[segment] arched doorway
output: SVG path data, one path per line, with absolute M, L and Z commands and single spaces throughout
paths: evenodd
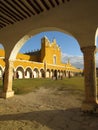
M 45 73 L 44 69 L 40 69 L 40 76 L 41 78 L 45 78 Z
M 54 70 L 52 68 L 50 73 L 52 78 L 54 77 Z
M 23 67 L 19 67 L 21 66 L 17 67 L 16 72 L 16 78 L 19 79 L 25 78 L 24 77 L 24 71 Z
M 34 68 L 33 72 L 34 78 L 38 78 L 39 76 L 39 72 L 37 68 Z
M 32 78 L 33 77 L 33 73 L 31 68 L 29 67 L 28 66 L 25 70 L 25 78 Z
M 51 70 L 47 69 L 46 74 L 46 78 L 50 78 L 50 71 Z
M 35 69 L 34 70 L 34 78 L 40 77 L 39 76 L 39 72 L 37 68 Z M 68 73 L 69 77 L 70 77 L 70 70 L 68 71 L 69 75 Z M 56 74 L 55 70 L 54 72 L 53 72 L 55 76 Z M 73 51 L 73 47 L 70 48 L 72 49 L 71 52 Z M 70 67 L 69 65 L 69 69 L 71 68 Z M 82 50 L 84 49 L 83 47 Z M 72 56 L 72 58 L 73 58 L 73 57 Z M 68 60 L 68 59 L 67 58 L 67 60 Z M 70 61 L 71 63 L 71 60 Z
M 24 36 L 16 45 L 11 54 L 10 58 L 13 59 L 15 57 L 15 53 L 19 51 L 18 50 L 20 49 L 20 47 L 22 47 L 29 38 L 31 35 L 31 39 L 33 39 L 32 35 L 33 37 L 34 35 L 33 31 L 32 30 L 29 34 L 28 32 L 28 35 Z M 34 78 L 36 78 L 40 77 L 40 73 L 42 76 L 43 78 L 44 76 L 43 77 L 44 74 L 42 70 L 41 69 L 41 74 L 37 68 L 41 68 L 40 67 L 34 66 L 33 69 L 34 67 L 33 74 Z M 49 77 L 49 75 L 53 75 L 51 76 L 57 75 L 56 77 L 58 77 L 58 76 L 57 72 L 55 73 L 54 69 L 55 71 L 55 67 L 52 69 L 51 74 L 48 69 L 47 71 L 47 66 L 46 67 L 47 72 L 46 70 L 46 74 L 47 76 L 45 77 Z M 26 78 L 30 77 L 29 69 L 28 71 L 24 73 L 24 76 L 26 76 Z M 54 65 L 54 67 L 57 63 L 58 64 L 60 65 L 60 61 L 58 60 L 57 55 L 55 55 L 56 57 L 56 61 Z M 18 77 L 22 78 L 22 74 L 20 70 L 19 73 L 20 76 Z M 42 35 L 45 35 L 43 34 L 47 32 L 44 32 L 40 34 L 40 38 Z M 35 33 L 35 35 L 37 31 L 40 32 L 41 30 L 36 30 Z M 40 52 L 38 53 L 37 53 L 39 57 L 39 53 L 41 52 L 39 51 L 35 51 L 38 52 Z M 50 28 L 50 30 L 54 29 L 55 28 Z M 40 59 L 37 58 L 38 61 L 37 62 L 41 59 L 39 58 Z M 62 32 L 66 32 L 63 30 L 62 30 Z M 25 74 L 27 73 L 27 77 Z M 60 32 L 61 33 L 60 31 L 58 34 L 58 36 Z M 65 45 L 66 46 L 65 44 L 63 47 L 63 49 Z M 19 45 L 19 49 L 18 46 L 18 44 Z M 30 59 L 32 59 L 31 56 Z M 60 29 L 55 29 L 58 30 Z M 64 33 L 62 34 L 65 35 Z M 43 58 L 44 60 L 44 55 Z M 52 60 L 53 62 L 53 57 Z M 54 30 L 53 32 L 55 32 Z M 30 46 L 29 44 L 28 46 Z M 65 58 L 64 56 L 63 58 Z M 47 60 L 46 63 L 47 64 Z M 56 32 L 57 34 L 57 31 Z M 30 48 L 31 50 L 31 47 Z M 36 57 L 35 58 L 36 60 Z
M 58 78 L 57 71 L 58 70 L 54 70 L 54 78 L 57 79 Z

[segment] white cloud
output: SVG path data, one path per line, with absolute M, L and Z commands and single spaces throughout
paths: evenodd
M 63 63 L 67 63 L 69 58 L 71 64 L 76 67 L 78 68 L 82 68 L 83 70 L 84 67 L 83 58 L 82 54 L 81 56 L 77 56 L 71 55 L 64 53 L 62 53 L 62 61 Z
M 70 55 L 65 53 L 62 53 L 62 59 L 61 59 L 63 63 L 67 63 L 69 58 L 71 64 L 76 67 L 78 68 L 82 68 L 83 70 L 84 66 L 83 55 L 79 56 Z M 96 67 L 98 67 L 98 55 L 96 55 L 95 59 L 96 63 Z

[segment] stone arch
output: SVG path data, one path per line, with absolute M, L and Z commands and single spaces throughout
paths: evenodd
M 70 72 L 70 76 L 73 77 L 73 71 L 71 70 Z
M 25 78 L 32 78 L 33 76 L 32 68 L 28 66 L 27 68 L 26 66 L 25 73 Z
M 71 36 L 74 37 L 73 35 L 68 32 L 64 30 L 64 27 L 63 29 L 55 27 L 46 27 L 37 29 L 34 30 L 33 28 L 33 31 L 30 27 L 30 29 L 27 33 L 27 30 L 26 32 L 22 32 L 22 34 L 20 34 L 13 38 L 13 41 L 10 41 L 10 38 L 7 42 L 9 42 L 7 43 L 6 44 L 6 40 L 5 42 L 4 45 L 5 43 L 5 48 L 7 52 L 5 56 L 6 65 L 9 67 L 6 67 L 5 72 L 6 74 L 5 79 L 7 79 L 7 82 L 4 82 L 4 86 L 5 90 L 6 88 L 10 89 L 10 92 L 12 89 L 12 84 L 13 68 L 13 62 L 16 58 L 17 54 L 22 46 L 24 45 L 27 40 L 28 40 L 33 36 L 40 33 L 40 32 L 47 31 L 57 31 L 62 32 Z M 6 45 L 9 43 L 10 45 L 11 44 L 12 45 L 10 49 L 9 47 L 9 50 L 7 50 L 7 46 Z M 39 78 L 39 73 L 38 71 L 35 71 L 33 72 L 37 74 L 35 74 L 37 78 L 38 76 Z M 11 92 L 12 94 L 13 96 L 14 91 Z M 52 72 L 52 76 L 54 73 L 55 72 Z M 9 93 L 8 91 L 7 95 Z M 24 75 L 23 76 L 24 78 Z
M 44 78 L 45 78 L 45 72 L 43 68 L 40 69 L 39 77 Z
M 47 69 L 46 74 L 46 78 L 50 78 L 50 69 Z
M 33 72 L 34 78 L 38 78 L 39 76 L 39 71 L 37 67 L 33 69 Z
M 57 79 L 58 78 L 57 71 L 55 68 L 54 73 L 54 78 Z
M 69 72 L 70 71 L 66 70 L 66 77 L 69 77 Z
M 61 70 L 60 73 L 61 77 L 63 74 L 63 70 Z
M 60 70 L 57 71 L 58 78 L 60 78 Z
M 64 78 L 63 77 L 63 70 L 60 70 L 60 79 Z
M 22 66 L 18 66 L 16 70 L 16 78 L 20 79 L 24 78 L 24 68 Z
M 71 2 L 73 3 L 69 5 L 71 6 L 66 6 L 69 8 L 67 8 L 64 7 L 67 5 L 65 4 L 58 8 L 55 8 L 58 10 L 50 10 L 48 13 L 48 18 L 49 19 L 45 20 L 46 18 L 47 12 L 42 15 L 41 14 L 42 18 L 41 20 L 39 16 L 38 15 L 37 19 L 32 17 L 29 19 L 25 21 L 17 22 L 19 23 L 9 26 L 11 27 L 4 28 L 4 33 L 2 29 L 2 33 L 0 41 L 2 41 L 4 38 L 6 42 L 6 50 L 8 45 L 9 47 L 7 54 L 10 54 L 10 51 L 11 43 L 13 43 L 13 47 L 17 40 L 14 44 L 15 38 L 15 37 L 19 37 L 16 39 L 20 39 L 21 35 L 26 35 L 23 33 L 27 32 L 26 33 L 32 28 L 33 30 L 38 26 L 38 22 L 36 22 L 36 20 L 39 21 L 40 19 L 40 23 L 39 27 L 47 25 L 49 26 L 52 25 L 59 27 L 60 26 L 63 28 L 67 28 L 67 30 L 71 30 L 74 34 L 79 35 L 81 44 L 82 46 L 80 47 L 88 47 L 86 48 L 82 48 L 82 49 L 84 52 L 85 57 L 88 57 L 92 50 L 92 55 L 93 53 L 95 48 L 95 44 L 93 40 L 95 33 L 93 37 L 93 31 L 94 29 L 97 25 L 96 18 L 97 14 L 96 12 L 97 2 L 93 2 L 95 3 L 93 5 L 92 2 L 89 2 L 89 5 L 87 10 L 88 0 L 87 2 L 83 2 L 83 4 L 80 3 L 82 2 L 77 1 L 75 2 Z M 87 105 L 88 109 L 92 108 L 92 107 L 95 102 L 91 99 L 95 98 L 94 91 L 91 93 L 92 90 L 95 89 L 95 75 L 91 75 L 96 73 L 93 71 L 95 66 L 93 61 L 95 61 L 93 56 L 93 54 L 91 58 L 88 62 L 88 64 L 85 64 L 86 76 L 85 85 L 88 89 L 87 93 L 89 93 L 85 102 L 90 104 L 88 104 Z M 9 78 L 11 74 L 11 69 L 8 69 L 12 67 L 12 64 L 9 63 L 9 59 L 6 63 L 7 63 L 6 75 L 8 74 L 10 75 L 6 76 L 7 82 L 11 82 L 11 78 Z M 12 86 L 11 83 L 6 83 L 4 92 L 9 91 L 7 92 L 11 92 L 11 87 L 9 86 Z M 93 17 L 91 22 L 89 22 L 89 20 L 91 17 L 91 13 L 94 14 L 95 17 Z M 10 56 L 10 60 L 14 58 L 16 54 L 14 54 L 13 56 L 12 52 Z M 10 37 L 12 33 L 14 37 L 11 39 Z M 64 9 L 65 8 L 65 12 L 64 14 L 62 13 L 61 13 Z M 79 18 L 79 23 L 76 19 L 76 17 Z M 90 65 L 91 69 L 88 68 L 86 67 Z M 83 20 L 79 17 L 84 16 L 83 19 Z M 86 60 L 88 58 L 85 58 L 85 63 L 87 63 Z M 92 10 L 91 11 L 91 6 L 96 8 L 92 8 Z M 77 10 L 80 10 L 80 13 L 77 12 Z M 91 81 L 91 86 L 90 84 L 88 81 Z M 13 31 L 15 27 L 16 29 L 17 30 Z M 21 31 L 19 27 L 22 27 Z M 16 53 L 14 49 L 13 52 L 13 53 L 15 52 Z M 75 22 L 70 22 L 70 21 L 74 21 Z M 32 21 L 34 22 L 32 25 Z M 29 23 L 29 27 L 28 25 L 27 23 Z M 90 78 L 92 79 L 94 80 L 90 80 Z M 84 46 L 82 44 L 83 42 Z M 88 97 L 92 97 L 90 98 L 88 98 Z M 57 15 L 54 14 L 56 13 Z M 67 18 L 67 23 L 66 21 Z M 81 27 L 79 26 L 82 25 Z M 19 36 L 16 35 L 18 34 Z M 7 34 L 8 32 L 8 36 Z M 94 47 L 92 47 L 93 45 Z M 11 67 L 9 67 L 10 65 Z M 93 85 L 93 89 L 92 87 Z M 74 17 L 71 17 L 72 16 Z M 87 16 L 89 17 L 86 17 Z M 24 27 L 24 30 L 23 28 Z M 88 56 L 87 55 L 88 53 Z M 92 62 L 89 62 L 90 61 Z M 87 85 L 89 86 L 86 86 Z M 95 107 L 94 108 L 95 110 Z
M 64 77 L 66 77 L 66 71 L 64 69 Z
M 12 42 L 10 44 L 12 43 L 13 45 L 10 47 L 5 56 L 6 65 L 11 66 L 8 68 L 6 68 L 6 70 L 5 74 L 6 73 L 9 73 L 8 71 L 10 71 L 10 75 L 10 77 L 6 74 L 5 78 L 7 79 L 8 83 L 5 84 L 5 81 L 4 83 L 5 89 L 8 87 L 12 89 L 12 80 L 11 76 L 12 77 L 11 75 L 13 75 L 13 65 L 12 65 L 14 60 L 16 59 L 17 54 L 21 48 L 25 43 L 25 42 L 31 38 L 33 36 L 40 33 L 40 32 L 47 31 L 55 31 L 53 30 L 57 31 L 67 34 L 73 37 L 74 37 L 74 35 L 70 33 L 65 30 L 61 28 L 56 27 L 52 26 L 54 27 L 47 27 L 35 29 L 31 29 L 30 27 L 30 30 L 28 32 L 24 33 L 24 32 L 21 34 L 17 36 L 18 37 L 13 39 L 13 44 L 12 41 L 9 40 L 8 42 Z M 37 78 L 38 76 L 39 78 L 39 74 L 38 73 L 40 72 L 36 73 L 38 71 L 34 71 L 34 72 Z M 6 51 L 7 49 L 6 45 L 5 47 Z M 5 41 L 5 46 L 7 43 Z M 52 71 L 52 77 L 53 75 L 54 71 L 53 73 Z
M 52 69 L 51 68 L 50 74 L 53 79 L 54 74 L 54 70 Z

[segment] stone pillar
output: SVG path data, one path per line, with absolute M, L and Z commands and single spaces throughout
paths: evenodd
M 14 69 L 13 74 L 13 79 L 16 79 L 16 71 Z
M 7 98 L 14 96 L 14 91 L 12 91 L 12 87 L 13 73 L 13 61 L 12 61 L 8 59 L 6 59 L 5 62 L 6 65 L 5 68 L 4 80 L 3 89 L 2 97 Z
M 22 74 L 23 77 L 21 78 L 25 78 L 26 74 L 26 73 L 23 69 Z
M 85 97 L 84 101 L 82 105 L 82 110 L 85 111 L 94 111 L 96 107 L 97 103 L 97 88 L 96 73 L 95 58 L 96 47 L 94 46 L 88 46 L 90 47 L 85 47 L 81 48 L 82 51 L 84 55 L 84 75 L 85 91 Z
M 46 78 L 47 67 L 46 60 L 44 63 L 44 67 L 45 77 Z

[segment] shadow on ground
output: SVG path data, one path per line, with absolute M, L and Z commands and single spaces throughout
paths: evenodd
M 98 130 L 98 115 L 91 115 L 83 114 L 80 109 L 81 108 L 73 108 L 75 109 L 59 110 L 53 110 L 39 111 L 35 111 L 24 113 L 10 114 L 0 115 L 0 122 L 3 121 L 28 121 L 33 122 L 35 121 L 43 126 L 45 126 L 53 130 L 68 130 L 66 129 L 71 130 Z

